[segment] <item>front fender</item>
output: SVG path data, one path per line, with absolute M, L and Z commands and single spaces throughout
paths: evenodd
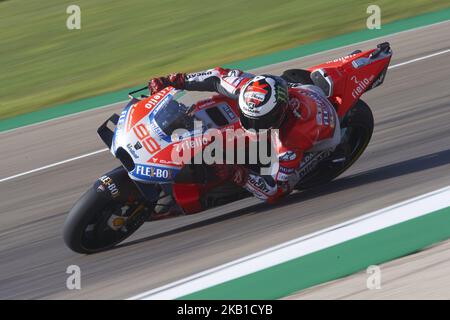
M 143 195 L 136 184 L 130 179 L 127 172 L 124 167 L 120 166 L 106 173 L 100 177 L 98 179 L 94 184 L 93 187 L 103 197 L 109 200 L 126 201 L 131 197 L 138 199 L 143 197 Z

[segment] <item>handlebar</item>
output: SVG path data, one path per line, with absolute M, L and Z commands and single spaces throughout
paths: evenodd
M 148 87 L 146 86 L 141 88 L 140 88 L 136 90 L 129 92 L 128 95 L 130 98 L 133 98 L 133 94 L 134 94 L 141 91 L 148 89 Z

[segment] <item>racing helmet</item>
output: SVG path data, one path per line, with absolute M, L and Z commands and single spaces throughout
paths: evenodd
M 242 127 L 247 130 L 250 129 L 260 130 L 275 129 L 279 128 L 285 117 L 288 106 L 288 91 L 287 82 L 280 77 L 268 75 L 261 75 L 253 78 L 244 85 L 240 91 L 239 98 L 239 115 Z

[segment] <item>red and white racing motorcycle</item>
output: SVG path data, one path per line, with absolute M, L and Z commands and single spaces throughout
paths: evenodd
M 251 196 L 247 191 L 228 183 L 217 185 L 211 175 L 209 166 L 200 164 L 188 164 L 172 161 L 173 148 L 193 148 L 200 151 L 209 142 L 197 141 L 197 136 L 203 134 L 194 130 L 193 120 L 201 121 L 205 128 L 237 129 L 241 126 L 235 108 L 236 103 L 225 97 L 215 95 L 209 99 L 198 101 L 186 113 L 186 106 L 181 101 L 182 91 L 169 87 L 149 97 L 145 96 L 138 98 L 131 96 L 145 88 L 130 93 L 131 99 L 120 115 L 114 114 L 98 129 L 98 133 L 113 155 L 122 162 L 121 166 L 103 175 L 77 202 L 68 215 L 64 227 L 64 239 L 68 247 L 79 253 L 94 253 L 108 249 L 121 242 L 134 232 L 145 222 L 174 216 L 172 208 L 177 207 L 182 214 L 189 214 Z M 380 85 L 384 80 L 392 54 L 389 43 L 381 43 L 374 49 L 363 52 L 358 50 L 346 56 L 312 67 L 307 70 L 294 69 L 285 71 L 282 76 L 290 83 L 314 84 L 322 89 L 336 109 L 340 119 L 343 140 L 336 148 L 315 153 L 306 151 L 299 174 L 302 178 L 295 188 L 302 190 L 327 183 L 341 174 L 355 162 L 367 147 L 372 135 L 374 122 L 371 110 L 360 98 L 363 93 Z M 186 129 L 190 134 L 174 139 L 172 132 L 181 128 Z M 201 148 L 194 148 L 198 143 Z

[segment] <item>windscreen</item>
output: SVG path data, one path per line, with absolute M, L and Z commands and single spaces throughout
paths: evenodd
M 171 100 L 165 107 L 160 109 L 156 114 L 154 119 L 156 123 L 164 133 L 168 136 L 172 135 L 175 130 L 181 128 L 186 129 L 190 131 L 193 130 L 193 117 L 186 113 L 188 109 L 185 105 L 175 100 Z

